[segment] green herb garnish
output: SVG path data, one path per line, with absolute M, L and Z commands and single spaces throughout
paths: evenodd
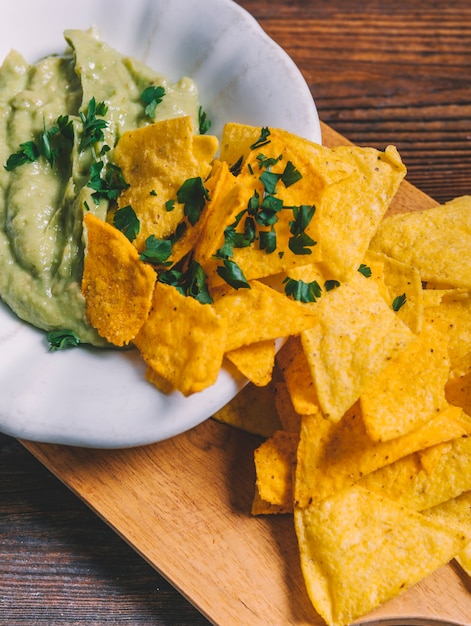
M 358 269 L 358 273 L 359 272 L 364 276 L 368 278 L 371 277 L 372 273 L 372 271 L 370 267 L 365 264 L 361 264 Z
M 404 292 L 402 295 L 398 296 L 394 299 L 392 303 L 392 307 L 395 312 L 399 311 L 406 302 L 406 295 Z
M 97 118 L 97 114 L 101 118 L 106 115 L 108 108 L 105 102 L 96 103 L 96 100 L 93 96 L 88 103 L 87 113 L 80 112 L 79 115 L 83 125 L 83 134 L 80 143 L 80 150 L 83 151 L 88 147 L 92 147 L 97 143 L 104 140 L 104 129 L 108 127 L 108 122 L 104 119 Z
M 207 116 L 206 112 L 203 110 L 202 106 L 200 106 L 198 112 L 198 117 L 199 133 L 202 135 L 206 134 L 209 130 L 211 126 L 211 121 Z
M 49 350 L 54 351 L 61 350 L 69 348 L 76 347 L 81 343 L 79 338 L 74 331 L 67 329 L 61 329 L 63 330 L 52 331 L 47 333 L 47 339 L 49 343 Z
M 132 242 L 136 237 L 140 230 L 140 222 L 133 208 L 129 205 L 116 210 L 113 219 L 113 225 L 119 230 Z
M 146 105 L 145 108 L 145 113 L 150 119 L 155 119 L 155 112 L 156 108 L 162 101 L 165 95 L 165 88 L 162 86 L 156 86 L 152 85 L 146 88 L 145 88 L 140 97 L 142 102 Z
M 268 127 L 262 127 L 260 137 L 250 146 L 250 150 L 254 150 L 270 143 L 269 137 L 271 133 Z
M 314 280 L 314 281 L 308 283 L 302 280 L 296 280 L 288 277 L 284 279 L 283 284 L 285 284 L 285 292 L 287 296 L 291 297 L 295 300 L 305 303 L 309 303 L 316 302 L 320 296 L 321 298 L 322 290 L 318 282 Z
M 172 242 L 168 239 L 159 239 L 154 236 L 156 235 L 150 235 L 146 240 L 144 249 L 140 255 L 140 259 L 155 265 L 165 265 L 172 252 Z
M 184 204 L 184 214 L 193 227 L 199 219 L 207 200 L 209 200 L 209 195 L 202 181 L 201 177 L 195 177 L 186 180 L 178 190 L 177 193 L 177 198 L 178 202 Z
M 248 282 L 239 266 L 233 260 L 229 259 L 224 259 L 223 266 L 219 266 L 216 271 L 221 278 L 232 287 L 237 290 L 240 288 L 250 288 L 250 284 Z

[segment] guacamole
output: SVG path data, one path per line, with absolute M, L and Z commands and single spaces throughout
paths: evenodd
M 90 211 L 105 219 L 112 198 L 96 193 L 97 185 L 89 186 L 95 170 L 95 180 L 102 184 L 95 168 L 98 161 L 103 164 L 102 174 L 113 161 L 113 149 L 123 132 L 162 119 L 189 114 L 198 123 L 198 96 L 195 84 L 187 77 L 173 84 L 137 60 L 124 56 L 99 39 L 93 31 L 68 30 L 64 34 L 67 45 L 64 55 L 52 55 L 31 66 L 17 51 L 11 51 L 0 68 L 0 160 L 5 167 L 0 167 L 0 297 L 20 318 L 46 331 L 69 329 L 83 342 L 101 346 L 105 342 L 86 321 L 84 299 L 81 294 L 81 281 L 86 243 L 82 225 L 84 212 Z M 163 98 L 151 114 L 141 94 L 151 86 L 162 87 Z M 101 129 L 101 139 L 95 142 L 95 128 Z M 12 166 L 12 155 L 19 156 L 19 161 Z

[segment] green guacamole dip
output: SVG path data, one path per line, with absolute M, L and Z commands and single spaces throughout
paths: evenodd
M 93 31 L 68 30 L 64 33 L 67 49 L 63 55 L 50 56 L 30 66 L 17 51 L 10 52 L 0 69 L 0 158 L 2 165 L 27 142 L 37 141 L 44 129 L 53 127 L 60 116 L 67 116 L 74 129 L 74 141 L 62 140 L 62 148 L 52 164 L 43 156 L 7 171 L 6 167 L 0 167 L 0 297 L 20 318 L 46 331 L 71 329 L 83 342 L 101 346 L 106 343 L 86 321 L 84 300 L 81 294 L 81 282 L 85 245 L 82 222 L 84 212 L 89 210 L 104 218 L 110 201 L 102 198 L 96 202 L 90 187 L 90 168 L 96 157 L 90 147 L 80 149 L 80 139 L 84 131 L 83 116 L 87 113 L 91 99 L 107 105 L 103 144 L 111 149 L 100 159 L 112 162 L 114 146 L 125 131 L 162 119 L 191 114 L 197 129 L 198 119 L 198 95 L 194 82 L 185 77 L 174 85 L 139 61 L 122 55 L 100 40 Z M 152 119 L 146 113 L 141 94 L 150 85 L 163 86 L 165 94 Z

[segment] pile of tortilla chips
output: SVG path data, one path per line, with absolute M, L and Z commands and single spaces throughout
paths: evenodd
M 147 378 L 163 392 L 195 393 L 214 383 L 226 359 L 251 381 L 236 399 L 214 417 L 266 438 L 255 452 L 256 483 L 252 514 L 293 513 L 306 588 L 315 608 L 329 626 L 346 626 L 454 558 L 471 574 L 471 283 L 471 196 L 425 212 L 384 217 L 406 171 L 394 146 L 383 151 L 347 146 L 330 149 L 278 129 L 253 127 L 232 123 L 225 126 L 218 158 L 216 138 L 195 135 L 189 118 L 176 118 L 125 134 L 113 155 L 128 185 L 106 223 L 88 214 L 85 218 L 88 245 L 82 286 L 89 321 L 111 344 L 136 346 L 147 365 Z M 120 230 L 118 216 L 132 208 L 133 222 Z M 277 353 L 277 339 L 285 340 Z

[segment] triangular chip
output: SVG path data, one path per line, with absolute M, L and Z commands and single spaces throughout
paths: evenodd
M 140 252 L 145 246 L 146 239 L 153 234 L 158 240 L 171 237 L 185 217 L 184 203 L 178 201 L 177 192 L 186 181 L 193 178 L 205 179 L 209 172 L 210 163 L 218 146 L 217 138 L 209 136 L 203 140 L 195 134 L 191 117 L 183 116 L 157 122 L 126 133 L 121 137 L 114 151 L 114 161 L 121 169 L 124 179 L 129 187 L 122 192 L 118 201 L 119 207 L 132 206 L 140 221 L 140 230 L 134 242 Z
M 226 338 L 225 352 L 230 351 L 240 347 L 262 341 L 286 337 L 311 327 L 317 323 L 316 313 L 309 306 L 297 301 L 292 300 L 282 293 L 258 281 L 250 281 L 250 287 L 236 290 L 230 287 L 214 290 L 214 309 L 225 322 L 229 331 Z
M 371 243 L 371 248 L 416 267 L 424 281 L 431 281 L 435 286 L 471 288 L 471 196 L 462 196 L 442 205 L 426 210 L 395 215 L 385 219 L 380 226 Z
M 166 390 L 170 386 L 185 395 L 200 391 L 212 385 L 216 380 L 222 364 L 226 327 L 210 304 L 202 304 L 192 297 L 185 297 L 175 287 L 157 282 L 154 290 L 150 315 L 134 341 L 148 366 L 157 373 L 155 377 L 150 374 L 149 379 L 154 382 L 163 379 L 166 383 Z
M 446 563 L 465 547 L 468 539 L 464 534 L 390 501 L 386 498 L 356 486 L 336 494 L 318 505 L 295 509 L 294 517 L 301 558 L 301 564 L 307 590 L 313 605 L 329 626 L 347 626 L 391 598 L 399 594 Z
M 314 306 L 319 318 L 319 324 L 308 330 L 301 333 L 301 339 L 315 385 L 319 404 L 325 417 L 333 421 L 338 421 L 355 402 L 371 382 L 393 357 L 401 352 L 412 340 L 414 336 L 412 332 L 396 315 L 391 307 L 386 304 L 375 281 L 364 277 L 360 272 L 356 272 L 350 283 L 343 283 L 337 288 L 324 294 Z
M 87 246 L 82 283 L 82 292 L 85 298 L 87 319 L 94 328 L 113 345 L 122 346 L 132 341 L 147 319 L 151 306 L 156 274 L 152 267 L 142 262 L 136 249 L 122 232 L 90 213 L 85 215 L 84 220 L 87 236 Z
M 421 333 L 401 352 L 393 359 L 370 384 L 361 396 L 361 404 L 363 419 L 368 433 L 375 441 L 385 441 L 403 435 L 424 425 L 447 405 L 444 388 L 448 378 L 449 367 L 447 338 L 430 325 L 425 327 Z
M 370 439 L 366 432 L 359 405 L 357 403 L 343 418 L 340 422 L 334 423 L 324 419 L 321 415 L 303 417 L 302 421 L 300 441 L 297 453 L 295 500 L 302 507 L 308 503 L 319 501 L 351 485 L 379 468 L 390 465 L 396 460 L 439 443 L 471 435 L 471 422 L 458 407 L 450 407 L 440 413 L 419 429 L 390 441 L 376 442 Z
M 254 343 L 230 351 L 225 354 L 226 358 L 234 364 L 239 371 L 251 382 L 260 387 L 268 384 L 272 379 L 272 374 L 275 362 L 276 348 L 276 344 L 274 340 L 267 340 Z

